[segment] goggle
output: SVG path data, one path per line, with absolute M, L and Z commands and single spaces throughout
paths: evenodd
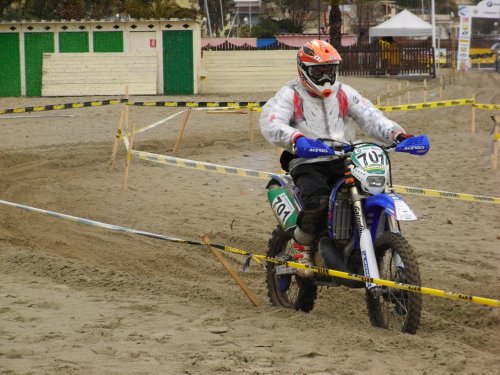
M 307 69 L 308 74 L 313 80 L 317 82 L 328 81 L 334 81 L 338 72 L 339 68 L 339 64 L 319 64 L 317 65 L 308 66 Z

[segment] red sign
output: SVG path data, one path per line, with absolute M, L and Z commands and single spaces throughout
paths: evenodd
M 156 39 L 150 39 L 150 47 L 152 48 L 156 48 Z

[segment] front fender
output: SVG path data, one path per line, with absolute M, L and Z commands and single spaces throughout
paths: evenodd
M 399 195 L 391 193 L 389 194 L 382 193 L 369 196 L 364 202 L 365 212 L 367 216 L 371 213 L 375 213 L 375 214 L 381 210 L 384 210 L 385 214 L 389 215 L 400 221 L 410 221 L 417 220 L 416 216 L 410 208 Z M 380 215 L 375 215 L 376 218 Z

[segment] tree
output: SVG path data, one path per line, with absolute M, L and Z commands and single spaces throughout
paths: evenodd
M 331 8 L 329 14 L 329 29 L 330 43 L 336 48 L 342 47 L 341 46 L 342 32 L 341 27 L 342 29 L 342 17 L 340 9 L 340 0 L 330 0 Z
M 267 18 L 261 19 L 259 23 L 252 28 L 252 37 L 263 38 L 271 38 L 279 33 L 279 26 L 277 22 L 268 16 Z
M 195 18 L 197 14 L 196 9 L 187 9 L 178 6 L 175 0 L 151 0 L 147 1 L 141 0 L 128 0 L 125 4 L 125 10 L 134 18 Z
M 224 34 L 224 28 L 226 23 L 225 16 L 229 15 L 233 5 L 233 0 L 206 0 L 207 5 L 208 9 L 209 17 L 207 16 L 205 8 L 205 0 L 198 0 L 200 8 L 200 12 L 208 19 L 210 19 L 211 29 L 216 32 L 219 31 L 220 36 Z M 221 14 L 221 6 L 224 13 L 225 14 Z
M 279 2 L 279 8 L 281 15 L 280 19 L 289 19 L 294 26 L 295 30 L 300 33 L 303 32 L 307 22 L 315 18 L 314 16 L 315 14 L 313 6 L 311 1 L 295 0 L 283 0 Z
M 83 0 L 65 0 L 67 1 L 62 1 L 57 9 L 57 18 L 69 20 L 74 19 L 81 19 L 85 18 L 87 14 L 86 5 Z
M 383 15 L 380 7 L 377 6 L 379 5 L 378 1 L 372 0 L 353 0 L 353 2 L 356 6 L 356 16 L 357 20 L 355 29 L 358 36 L 358 43 L 367 41 L 369 28 L 374 25 L 375 21 Z

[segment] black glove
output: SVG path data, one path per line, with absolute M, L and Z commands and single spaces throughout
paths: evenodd
M 413 135 L 406 133 L 401 133 L 397 135 L 396 138 L 397 143 L 400 143 L 405 140 L 413 137 Z

